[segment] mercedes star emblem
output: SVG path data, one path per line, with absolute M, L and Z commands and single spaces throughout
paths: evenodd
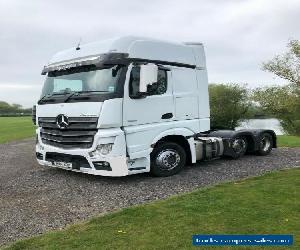
M 58 127 L 58 128 L 62 129 L 66 129 L 69 125 L 69 118 L 66 116 L 62 114 L 60 115 L 58 115 L 56 119 L 56 123 Z

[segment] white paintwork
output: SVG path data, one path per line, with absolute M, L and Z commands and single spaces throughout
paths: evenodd
M 111 128 L 116 127 L 120 128 L 122 125 L 122 111 L 123 99 L 121 98 L 115 98 L 117 99 L 112 99 L 104 101 L 100 115 L 98 123 L 98 128 Z
M 69 150 L 54 147 L 49 145 L 42 144 L 41 140 L 39 134 L 40 129 L 38 128 L 36 132 L 38 136 L 39 143 L 36 147 L 36 151 L 44 154 L 47 152 L 52 152 L 63 153 L 71 155 L 77 155 L 84 156 L 88 161 L 92 169 L 82 168 L 79 170 L 71 170 L 73 171 L 82 172 L 96 175 L 111 176 L 123 176 L 131 174 L 128 170 L 127 166 L 126 147 L 125 137 L 124 132 L 120 128 L 102 129 L 95 135 L 94 143 L 90 149 L 67 149 Z M 90 157 L 89 152 L 94 151 L 98 144 L 112 143 L 113 141 L 114 143 L 111 153 L 109 155 L 98 157 Z M 110 163 L 112 171 L 96 170 L 93 166 L 92 161 L 106 161 Z M 52 165 L 48 162 L 39 160 L 38 161 L 41 165 L 45 165 L 49 166 Z M 42 147 L 38 146 L 42 145 Z
M 127 36 L 125 37 L 121 37 L 98 42 L 91 43 L 80 46 L 80 50 L 76 50 L 76 47 L 65 50 L 55 54 L 48 63 L 52 64 L 65 61 L 73 61 L 79 58 L 94 57 L 98 55 L 110 52 L 123 53 L 128 53 L 130 58 L 138 58 L 158 60 L 182 63 L 195 65 L 201 68 L 205 67 L 205 58 L 202 44 L 188 46 L 183 44 L 163 41 L 144 37 Z M 198 57 L 195 53 L 200 53 Z
M 165 122 L 165 120 L 161 119 L 162 115 L 170 112 L 174 113 L 173 97 L 172 90 L 172 84 L 169 84 L 168 89 L 166 93 L 162 95 L 155 95 L 140 99 L 131 99 L 129 96 L 129 82 L 132 65 L 130 65 L 127 74 L 124 89 L 123 114 L 123 125 L 125 130 L 127 126 L 131 126 L 152 123 L 150 124 Z M 170 77 L 169 71 L 167 76 Z
M 147 156 L 152 150 L 151 145 L 155 143 L 162 138 L 169 135 L 173 135 L 190 136 L 196 133 L 196 131 L 199 131 L 199 122 L 196 120 L 185 121 L 175 122 L 169 122 L 150 124 L 135 126 L 129 126 L 124 128 L 126 136 L 127 147 L 127 151 L 131 159 L 135 159 L 140 157 Z
M 99 117 L 101 111 L 102 103 L 100 102 L 83 102 L 81 103 L 69 103 L 50 104 L 44 105 L 37 105 L 36 110 L 37 108 L 37 118 L 40 117 L 56 117 L 60 114 L 65 114 L 70 117 L 79 117 L 84 116 Z
M 71 49 L 58 53 L 51 59 L 50 64 L 62 64 L 67 61 L 81 60 L 85 58 L 91 58 L 104 53 L 113 52 L 128 53 L 130 58 L 141 58 L 197 65 L 195 69 L 183 67 L 167 66 L 171 71 L 167 71 L 168 83 L 166 94 L 149 96 L 139 99 L 130 99 L 129 94 L 129 83 L 132 63 L 128 68 L 124 85 L 124 97 L 104 101 L 103 103 L 97 102 L 86 102 L 55 104 L 37 105 L 37 117 L 55 117 L 60 114 L 64 114 L 70 117 L 74 117 L 86 115 L 99 117 L 98 126 L 98 132 L 95 137 L 92 149 L 70 149 L 66 150 L 42 144 L 39 137 L 39 144 L 36 148 L 37 152 L 56 152 L 84 156 L 91 165 L 91 169 L 85 169 L 75 170 L 86 173 L 108 176 L 121 176 L 150 171 L 150 155 L 156 142 L 166 136 L 173 135 L 188 137 L 200 132 L 210 130 L 210 121 L 208 93 L 208 85 L 203 44 L 188 44 L 173 43 L 146 38 L 128 37 L 114 39 L 83 45 L 80 50 Z M 106 143 L 114 143 L 111 153 L 96 159 L 89 156 L 89 152 L 94 151 L 98 145 Z M 112 171 L 95 170 L 92 164 L 92 160 L 108 161 L 112 167 Z M 195 145 L 193 137 L 187 139 L 190 146 L 192 163 L 196 161 Z M 173 117 L 169 119 L 162 119 L 163 114 L 172 113 Z M 38 161 L 43 165 L 50 165 L 44 161 Z M 36 132 L 39 136 L 39 128 Z

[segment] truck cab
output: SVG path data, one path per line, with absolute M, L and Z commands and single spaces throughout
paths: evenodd
M 207 133 L 210 129 L 210 117 L 207 73 L 204 49 L 202 43 L 175 43 L 140 37 L 122 37 L 99 42 L 92 43 L 76 47 L 57 53 L 43 69 L 45 80 L 40 99 L 35 107 L 33 119 L 37 126 L 36 133 L 36 156 L 40 165 L 63 168 L 69 170 L 103 176 L 124 176 L 148 171 L 157 176 L 166 176 L 174 174 L 181 170 L 186 162 L 193 163 L 214 153 L 216 157 L 224 153 L 224 138 L 214 136 L 207 141 Z M 271 149 L 274 145 L 274 137 L 270 131 L 271 139 Z

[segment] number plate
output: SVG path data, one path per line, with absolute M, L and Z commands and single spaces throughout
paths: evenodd
M 72 169 L 72 163 L 62 162 L 52 162 L 53 166 L 61 168 L 68 169 L 68 170 Z

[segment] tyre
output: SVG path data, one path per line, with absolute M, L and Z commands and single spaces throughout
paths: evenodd
M 232 144 L 232 158 L 235 159 L 236 159 L 242 156 L 246 153 L 248 145 L 247 140 L 245 137 L 237 137 L 233 139 Z
M 178 173 L 184 166 L 186 162 L 186 154 L 184 149 L 179 145 L 175 143 L 171 142 L 164 142 L 157 145 L 156 146 L 153 150 L 151 154 L 151 166 L 150 171 L 152 175 L 162 177 L 170 176 Z
M 259 143 L 258 147 L 259 147 L 258 151 L 257 152 L 258 155 L 263 155 L 261 156 L 267 155 L 269 154 L 273 147 L 273 140 L 272 136 L 268 133 L 263 133 L 261 137 Z

